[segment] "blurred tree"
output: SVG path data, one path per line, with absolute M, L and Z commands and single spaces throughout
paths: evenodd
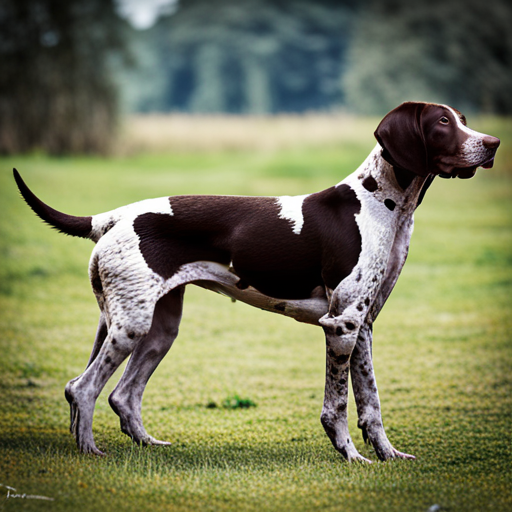
M 54 154 L 74 152 L 103 152 L 107 150 L 115 129 L 117 110 L 117 95 L 113 75 L 114 61 L 124 55 L 123 34 L 125 23 L 116 16 L 113 0 L 2 0 L 0 7 L 0 153 L 15 153 L 38 149 Z
M 450 104 L 461 109 L 504 114 L 512 114 L 512 3 L 507 0 L 395 0 L 374 0 L 360 17 L 348 57 L 348 69 L 342 80 L 348 106 L 362 113 L 384 113 L 406 100 L 425 100 Z
M 235 0 L 182 0 L 175 14 L 161 17 L 155 26 L 141 33 L 138 41 L 136 53 L 158 55 L 158 65 L 150 67 L 142 61 L 138 73 L 133 73 L 124 81 L 132 109 L 141 111 L 158 110 L 177 110 L 197 112 L 267 113 L 281 111 L 299 111 L 328 109 L 343 102 L 339 78 L 343 70 L 345 53 L 351 33 L 350 29 L 359 1 L 352 0 L 246 0 L 242 2 Z M 156 79 L 147 81 L 148 72 Z

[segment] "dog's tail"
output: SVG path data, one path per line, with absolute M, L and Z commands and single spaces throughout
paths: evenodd
M 92 217 L 80 217 L 68 215 L 58 211 L 52 208 L 40 200 L 27 186 L 16 169 L 13 169 L 14 178 L 23 197 L 32 210 L 45 222 L 59 231 L 68 235 L 91 239 L 93 238 L 92 227 Z

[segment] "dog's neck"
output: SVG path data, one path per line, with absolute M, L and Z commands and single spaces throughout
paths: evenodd
M 382 157 L 382 148 L 378 143 L 363 163 L 355 173 L 365 189 L 374 194 L 376 198 L 385 201 L 390 201 L 403 211 L 413 212 L 421 201 L 423 195 L 426 189 L 432 180 L 431 176 L 423 177 L 408 171 L 402 172 L 396 169 Z

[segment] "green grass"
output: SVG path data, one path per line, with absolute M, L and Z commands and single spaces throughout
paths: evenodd
M 133 156 L 129 158 L 48 158 L 40 155 L 0 159 L 0 483 L 23 493 L 55 498 L 52 502 L 23 499 L 2 500 L 8 492 L 0 486 L 0 510 L 116 510 L 184 511 L 189 510 L 266 510 L 427 511 L 434 503 L 449 511 L 511 511 L 512 346 L 511 342 L 512 238 L 512 126 L 509 120 L 481 120 L 480 125 L 503 140 L 495 170 L 480 170 L 474 180 L 436 180 L 417 213 L 410 256 L 400 280 L 375 326 L 374 358 L 386 429 L 396 448 L 417 455 L 417 461 L 395 461 L 364 466 L 346 464 L 333 449 L 319 422 L 324 378 L 324 340 L 320 329 L 247 307 L 194 287 L 187 288 L 184 317 L 178 340 L 149 383 L 143 403 L 143 417 L 149 433 L 174 443 L 169 447 L 136 448 L 120 431 L 117 419 L 105 400 L 121 373 L 116 374 L 98 400 L 93 427 L 97 443 L 109 456 L 99 459 L 78 454 L 68 428 L 68 408 L 62 392 L 66 382 L 83 371 L 92 345 L 98 312 L 87 278 L 87 263 L 93 243 L 60 235 L 42 225 L 18 196 L 11 173 L 14 165 L 41 199 L 60 210 L 79 215 L 97 213 L 143 198 L 182 193 L 289 194 L 312 192 L 337 182 L 359 165 L 373 145 L 371 124 L 359 145 L 299 148 L 259 153 L 245 151 Z M 356 446 L 363 455 L 377 461 L 373 450 L 362 443 L 352 402 L 349 423 Z M 256 407 L 239 406 L 246 399 Z

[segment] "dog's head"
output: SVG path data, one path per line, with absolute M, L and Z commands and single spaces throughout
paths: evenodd
M 496 151 L 500 143 L 498 138 L 477 132 L 467 127 L 465 117 L 455 109 L 448 106 L 430 103 L 406 102 L 388 113 L 381 122 L 375 132 L 375 136 L 383 150 L 382 155 L 385 160 L 396 167 L 410 171 L 421 176 L 432 174 L 447 178 L 455 177 L 470 178 L 475 174 L 477 167 L 492 168 Z

